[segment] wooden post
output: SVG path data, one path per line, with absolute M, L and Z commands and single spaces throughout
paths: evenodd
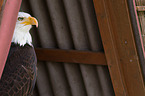
M 1 22 L 0 29 L 0 47 L 1 45 L 0 50 L 0 79 L 3 71 L 3 67 L 4 68 L 7 57 L 9 50 L 10 46 L 13 33 L 17 17 L 19 9 L 20 9 L 21 1 L 23 0 L 7 0 L 5 5 L 3 11 Z
M 94 0 L 94 4 L 97 18 L 100 31 L 107 61 L 108 67 L 110 72 L 111 78 L 116 96 L 145 96 L 144 82 L 143 79 L 142 72 L 140 67 L 139 58 L 136 47 L 135 42 L 134 36 L 130 19 L 130 16 L 128 8 L 127 0 Z

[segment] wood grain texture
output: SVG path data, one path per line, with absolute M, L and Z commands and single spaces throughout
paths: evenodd
M 104 53 L 100 52 L 96 52 L 84 51 L 68 50 L 54 49 L 53 49 L 37 48 L 35 49 L 38 60 L 43 61 L 58 62 L 73 63 L 77 63 L 90 64 L 103 65 L 107 65 L 106 60 Z
M 100 31 L 104 48 L 107 61 L 114 89 L 116 96 L 145 96 L 144 83 L 140 66 L 139 59 L 137 52 L 131 24 L 129 11 L 128 8 L 127 0 L 94 0 L 94 3 Z

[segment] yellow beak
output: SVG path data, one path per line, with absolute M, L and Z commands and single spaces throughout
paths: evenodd
M 29 18 L 25 18 L 24 20 L 25 21 L 20 24 L 31 25 L 36 25 L 37 28 L 38 26 L 38 22 L 36 18 L 32 17 L 27 17 Z

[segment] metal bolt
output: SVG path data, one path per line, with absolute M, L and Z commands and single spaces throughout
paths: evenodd
M 127 44 L 127 41 L 125 41 L 125 44 Z
M 134 60 L 130 59 L 130 63 L 131 62 Z

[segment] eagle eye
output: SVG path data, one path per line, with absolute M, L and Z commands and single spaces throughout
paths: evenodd
M 25 18 L 23 17 L 18 17 L 18 20 L 21 21 Z

